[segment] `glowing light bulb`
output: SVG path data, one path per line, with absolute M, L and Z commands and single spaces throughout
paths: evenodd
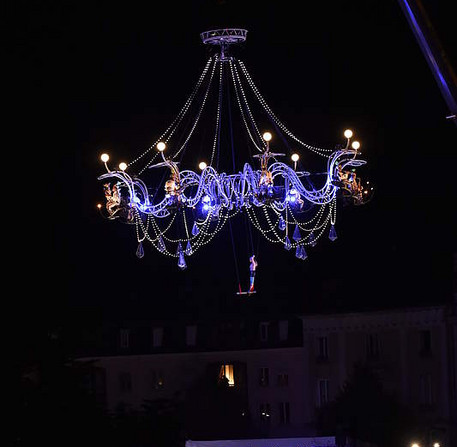
M 350 138 L 354 135 L 353 134 L 352 130 L 348 129 L 347 128 L 344 132 L 344 134 L 345 138 L 349 139 Z
M 292 154 L 291 158 L 293 162 L 297 162 L 299 159 L 299 155 L 295 153 L 293 154 Z
M 419 447 L 421 446 L 417 443 L 413 443 L 412 445 L 411 443 L 411 447 Z
M 102 207 L 102 206 L 99 202 L 97 205 L 98 210 L 99 209 L 103 208 Z
M 165 151 L 166 145 L 164 142 L 159 142 L 156 147 L 157 147 L 157 149 L 161 152 Z
M 352 146 L 353 149 L 357 150 L 359 149 L 361 145 L 360 146 L 360 142 L 356 141 L 354 141 L 351 146 Z
M 121 162 L 119 165 L 119 169 L 123 171 L 125 171 L 127 168 L 127 164 L 125 162 Z
M 433 445 L 433 447 L 440 447 L 440 444 L 437 442 L 436 441 Z
M 199 163 L 199 168 L 200 170 L 204 170 L 207 166 L 207 164 L 206 163 L 202 161 L 202 162 Z
M 105 163 L 109 160 L 109 155 L 105 153 L 103 153 L 100 158 L 101 158 L 101 161 Z
M 263 135 L 263 139 L 268 142 L 272 139 L 272 134 L 269 132 L 265 132 Z

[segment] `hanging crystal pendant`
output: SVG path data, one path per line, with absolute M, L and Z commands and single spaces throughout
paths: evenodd
M 178 257 L 178 267 L 182 270 L 186 269 L 187 267 L 187 263 L 186 265 L 184 253 L 182 249 L 181 243 L 179 243 L 178 248 L 178 253 L 177 251 Z
M 293 239 L 296 241 L 297 241 L 301 239 L 300 229 L 299 231 L 299 227 L 300 226 L 296 225 L 293 235 Z
M 197 235 L 199 232 L 199 228 L 196 222 L 195 221 L 192 229 L 192 231 L 191 231 L 193 236 Z
M 191 245 L 190 241 L 188 241 L 187 244 L 185 252 L 186 255 L 189 256 L 193 254 L 192 246 Z
M 291 243 L 288 237 L 289 236 L 286 236 L 285 241 L 284 247 L 286 250 L 290 250 L 292 247 L 291 248 Z
M 302 251 L 301 250 L 302 246 L 300 245 L 299 244 L 296 248 L 295 255 L 297 258 L 301 259 L 302 255 Z
M 334 226 L 333 223 L 330 228 L 329 234 L 329 238 L 331 241 L 335 241 L 337 238 L 338 237 Z
M 161 234 L 158 240 L 158 244 L 157 248 L 160 252 L 164 252 L 166 249 L 166 247 L 162 237 L 162 235 Z
M 282 216 L 280 216 L 278 224 L 278 227 L 281 231 L 284 230 L 286 225 L 284 220 Z
M 143 258 L 144 254 L 144 250 L 142 242 L 139 242 L 139 244 L 136 251 L 136 255 L 139 259 Z

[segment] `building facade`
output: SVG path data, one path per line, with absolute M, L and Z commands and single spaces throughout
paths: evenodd
M 238 415 L 248 421 L 248 434 L 265 437 L 315 436 L 318 410 L 337 397 L 357 363 L 367 365 L 379 376 L 385 390 L 419 414 L 429 437 L 449 442 L 456 419 L 455 399 L 456 381 L 456 317 L 455 304 L 450 306 L 439 306 L 368 312 L 283 317 L 279 319 L 233 320 L 206 322 L 121 322 L 104 329 L 100 339 L 102 343 L 89 355 L 80 359 L 95 361 L 101 373 L 102 395 L 109 411 L 140 410 L 145 401 L 185 399 L 186 393 L 204 380 L 209 385 L 224 381 L 229 393 L 236 397 Z

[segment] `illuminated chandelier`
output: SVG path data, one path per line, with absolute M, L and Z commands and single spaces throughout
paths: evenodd
M 112 170 L 108 165 L 109 157 L 106 153 L 101 156 L 107 172 L 97 178 L 103 181 L 106 205 L 97 205 L 105 217 L 132 225 L 135 229 L 138 246 L 136 254 L 140 258 L 144 256 L 144 241 L 148 242 L 160 252 L 168 256 L 177 258 L 179 268 L 186 269 L 186 259 L 214 238 L 228 220 L 243 212 L 268 241 L 281 244 L 287 250 L 294 250 L 297 258 L 306 260 L 308 247 L 314 247 L 324 234 L 334 241 L 337 237 L 335 228 L 337 200 L 359 205 L 367 202 L 372 194 L 372 187 L 362 185 L 354 170 L 366 162 L 358 159 L 360 143 L 352 140 L 353 132 L 349 130 L 344 131 L 345 143 L 332 150 L 312 146 L 300 140 L 275 115 L 257 88 L 243 62 L 228 53 L 230 45 L 245 42 L 247 30 L 230 28 L 205 32 L 200 35 L 204 44 L 213 45 L 219 51 L 210 56 L 191 94 L 173 121 L 148 149 L 128 163 L 120 163 L 118 169 Z M 299 169 L 299 151 L 291 147 L 299 148 L 325 160 L 325 172 L 313 173 Z M 275 128 L 275 135 L 284 148 L 284 154 L 271 149 L 272 133 L 262 130 Z M 199 172 L 181 168 L 190 152 L 190 165 L 197 165 L 196 156 L 200 156 Z M 245 163 L 237 169 L 240 158 L 235 155 L 242 151 L 253 159 L 253 164 Z M 291 155 L 291 165 L 286 164 L 279 159 L 286 156 L 286 151 Z M 231 174 L 220 170 L 224 162 L 230 164 Z M 209 121 L 203 118 L 209 112 Z

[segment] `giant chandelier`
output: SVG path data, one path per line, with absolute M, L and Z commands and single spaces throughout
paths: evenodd
M 247 30 L 231 28 L 201 33 L 202 42 L 216 49 L 209 58 L 192 92 L 176 117 L 149 148 L 128 163 L 120 163 L 118 169 L 111 169 L 108 164 L 110 157 L 105 152 L 101 157 L 107 172 L 97 178 L 103 181 L 106 205 L 97 205 L 104 216 L 134 226 L 138 243 L 137 256 L 143 258 L 145 240 L 164 255 L 175 257 L 179 268 L 186 269 L 186 258 L 211 241 L 232 217 L 244 212 L 252 225 L 270 242 L 280 244 L 287 250 L 293 250 L 297 258 L 306 260 L 308 247 L 314 247 L 325 234 L 333 241 L 337 238 L 335 227 L 336 222 L 337 200 L 358 205 L 365 203 L 371 198 L 372 188 L 367 183 L 363 185 L 354 170 L 366 162 L 358 159 L 360 143 L 352 140 L 353 132 L 348 129 L 344 132 L 345 142 L 334 149 L 326 149 L 307 144 L 290 131 L 273 112 L 259 91 L 243 62 L 231 54 L 229 46 L 245 42 Z M 324 161 L 323 172 L 308 172 L 300 168 L 300 149 Z M 238 167 L 241 152 L 247 153 L 253 160 Z M 198 166 L 199 171 L 180 168 L 186 163 Z M 280 160 L 287 153 L 291 158 L 290 165 Z M 225 161 L 231 172 L 220 170 Z M 272 139 L 283 150 L 272 148 Z M 267 129 L 275 129 L 274 137 Z

